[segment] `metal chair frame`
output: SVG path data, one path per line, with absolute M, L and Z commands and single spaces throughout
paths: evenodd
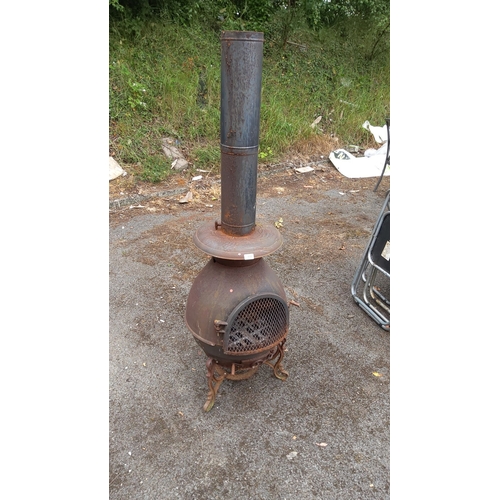
M 351 293 L 356 303 L 380 326 L 388 332 L 390 328 L 390 301 L 382 292 L 379 286 L 380 282 L 380 278 L 387 277 L 390 284 L 390 263 L 381 256 L 381 249 L 385 247 L 389 241 L 390 223 L 390 190 L 384 201 L 384 203 L 360 262 L 351 285 Z M 362 282 L 362 289 L 359 288 Z

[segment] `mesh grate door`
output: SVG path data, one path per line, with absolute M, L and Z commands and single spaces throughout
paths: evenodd
M 223 347 L 226 353 L 237 354 L 246 354 L 259 351 L 276 345 L 286 336 L 288 329 L 288 305 L 277 295 L 267 295 L 248 299 L 238 305 L 228 318 L 228 324 L 225 331 Z

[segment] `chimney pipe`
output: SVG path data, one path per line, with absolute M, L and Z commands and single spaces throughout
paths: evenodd
M 223 31 L 221 35 L 221 105 L 220 128 L 221 168 L 221 222 L 206 223 L 199 227 L 194 236 L 194 243 L 201 250 L 217 259 L 236 261 L 259 259 L 276 251 L 282 244 L 281 233 L 271 224 L 256 223 L 256 200 L 262 72 L 264 34 L 260 32 L 240 31 Z
M 255 229 L 256 211 L 256 198 L 260 111 L 263 49 L 264 35 L 260 32 L 226 31 L 221 34 L 221 113 L 220 120 L 221 176 L 221 228 L 227 234 L 233 236 L 245 236 Z

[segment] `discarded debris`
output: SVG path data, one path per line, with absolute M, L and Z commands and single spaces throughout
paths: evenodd
M 171 168 L 177 170 L 184 170 L 188 166 L 188 162 L 183 156 L 181 152 L 172 144 L 175 143 L 175 144 L 179 143 L 171 138 L 163 138 L 162 141 L 162 148 L 167 158 L 173 160 L 171 164 Z
M 305 167 L 295 168 L 294 170 L 299 173 L 306 173 L 311 172 L 315 170 L 313 167 L 307 166 Z
M 387 125 L 383 125 L 382 127 L 378 126 L 374 126 L 370 124 L 370 123 L 367 119 L 362 125 L 363 128 L 371 132 L 376 142 L 380 144 L 387 142 L 388 136 Z
M 381 174 L 387 156 L 380 151 L 385 147 L 383 146 L 377 150 L 371 150 L 376 154 L 373 154 L 367 150 L 363 157 L 356 157 L 344 149 L 338 149 L 330 153 L 329 158 L 332 163 L 343 176 L 350 178 L 379 177 Z M 390 166 L 387 165 L 384 175 L 390 175 Z
M 188 191 L 185 196 L 180 199 L 179 202 L 180 203 L 182 204 L 187 203 L 193 199 L 193 195 L 191 191 Z
M 300 307 L 300 304 L 295 301 L 291 299 L 289 302 L 289 305 L 294 305 L 298 307 Z
M 192 181 L 197 181 L 202 179 L 204 177 L 201 175 L 199 175 L 194 177 L 193 176 Z
M 278 228 L 283 227 L 283 219 L 281 218 L 279 218 L 279 220 L 275 222 L 275 227 Z
M 114 158 L 110 156 L 109 159 L 109 181 L 113 180 L 121 176 L 123 176 L 127 175 L 126 173 Z
M 321 121 L 322 117 L 321 115 L 319 116 L 315 119 L 311 125 L 311 128 L 315 128 L 320 121 Z
M 354 159 L 356 158 L 347 151 L 343 149 L 339 149 L 334 151 L 331 153 L 331 157 L 333 155 L 334 158 L 342 160 Z
M 287 459 L 291 460 L 295 458 L 298 454 L 298 452 L 294 451 L 293 451 L 286 455 Z
M 372 372 L 372 374 L 376 377 L 381 377 L 382 375 L 380 373 L 376 372 Z
M 326 447 L 327 445 L 328 444 L 323 442 L 321 443 L 315 443 L 317 446 L 322 447 Z
M 132 205 L 128 208 L 130 209 L 139 208 L 145 208 L 144 206 L 140 205 L 135 205 L 137 206 Z

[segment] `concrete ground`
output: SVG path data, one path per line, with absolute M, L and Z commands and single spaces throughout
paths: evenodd
M 313 173 L 299 174 L 290 167 L 260 175 L 257 196 L 257 223 L 279 223 L 284 245 L 266 260 L 282 281 L 290 304 L 290 326 L 283 365 L 290 375 L 285 382 L 274 377 L 271 367 L 263 366 L 248 380 L 223 382 L 212 410 L 202 411 L 208 391 L 204 356 L 184 322 L 185 302 L 193 281 L 209 258 L 191 242 L 195 231 L 204 222 L 221 218 L 216 179 L 202 184 L 189 183 L 182 194 L 177 191 L 110 204 L 109 377 L 109 500 L 230 499 L 330 500 L 389 499 L 390 488 L 390 336 L 355 304 L 350 293 L 351 282 L 390 185 L 386 176 L 376 193 L 372 191 L 377 179 L 345 179 L 329 163 L 321 163 Z M 182 205 L 178 202 L 188 188 L 194 193 L 193 201 Z

